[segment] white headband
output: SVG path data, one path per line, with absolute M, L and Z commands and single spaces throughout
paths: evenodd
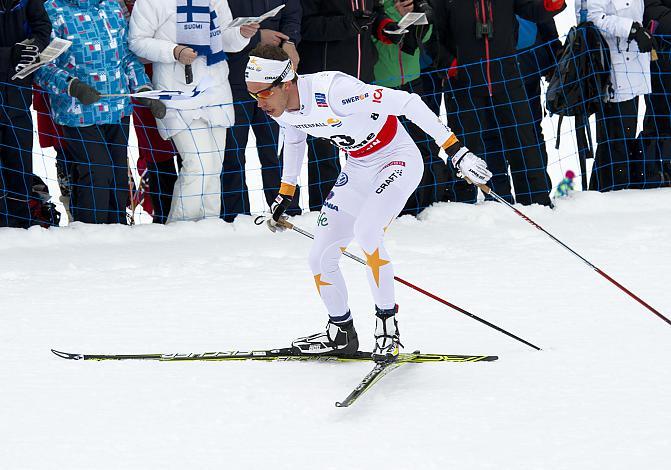
M 250 56 L 247 65 L 245 73 L 245 80 L 251 82 L 269 83 L 278 82 L 287 82 L 294 78 L 295 74 L 290 60 L 282 61 L 262 58 L 254 56 Z

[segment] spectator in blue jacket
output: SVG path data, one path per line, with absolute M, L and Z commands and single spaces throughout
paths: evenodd
M 105 95 L 120 95 L 151 89 L 151 85 L 143 66 L 127 47 L 127 23 L 118 0 L 49 0 L 44 4 L 53 26 L 53 36 L 72 41 L 72 46 L 53 63 L 41 68 L 37 73 L 38 84 L 51 93 L 50 100 L 54 121 L 62 127 L 69 155 L 75 160 L 71 209 L 74 220 L 89 223 L 127 223 L 126 210 L 129 195 L 127 155 L 130 116 L 133 112 L 129 97 Z M 145 100 L 140 103 L 148 107 L 159 119 L 165 115 L 165 107 L 159 100 Z
M 231 223 L 237 215 L 250 213 L 250 204 L 245 175 L 246 149 L 250 127 L 254 132 L 261 169 L 265 200 L 270 207 L 280 187 L 281 165 L 278 152 L 279 129 L 276 122 L 268 117 L 257 105 L 247 92 L 244 74 L 250 51 L 259 44 L 280 46 L 287 52 L 296 69 L 300 58 L 295 47 L 301 40 L 300 30 L 302 10 L 299 0 L 227 0 L 233 17 L 256 17 L 283 4 L 285 5 L 277 15 L 262 22 L 259 31 L 251 37 L 248 45 L 240 52 L 229 54 L 229 79 L 232 91 L 235 111 L 235 126 L 228 128 L 225 155 L 222 172 L 222 195 L 221 218 Z M 298 193 L 287 213 L 292 216 L 300 213 Z
M 51 25 L 41 0 L 0 0 L 0 194 L 0 227 L 17 227 L 26 228 L 33 224 L 29 202 L 32 186 L 32 162 L 33 124 L 30 108 L 32 100 L 32 76 L 15 80 L 11 79 L 18 70 L 36 61 L 40 52 L 48 44 L 51 31 Z

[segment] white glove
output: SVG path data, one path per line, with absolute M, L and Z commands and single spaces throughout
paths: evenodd
M 486 184 L 491 178 L 492 174 L 487 167 L 486 162 L 472 153 L 464 146 L 459 149 L 452 158 L 452 162 L 455 168 L 458 169 L 462 177 L 466 178 L 476 185 Z

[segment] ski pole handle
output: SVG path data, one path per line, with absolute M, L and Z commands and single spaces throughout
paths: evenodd
M 481 184 L 473 183 L 468 177 L 464 177 L 465 180 L 470 184 L 472 184 L 479 188 L 484 193 L 488 195 L 491 193 L 491 188 L 490 188 L 485 184 Z
M 295 226 L 287 220 L 285 219 L 280 219 L 277 224 L 289 230 L 294 230 L 295 228 Z

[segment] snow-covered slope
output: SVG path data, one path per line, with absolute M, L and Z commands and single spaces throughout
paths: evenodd
M 294 337 L 320 330 L 326 320 L 306 262 L 310 241 L 295 233 L 273 234 L 244 217 L 231 226 L 217 220 L 161 226 L 112 227 L 75 225 L 55 230 L 0 230 L 1 282 L 0 469 L 387 469 L 668 469 L 671 444 L 671 328 L 500 204 L 485 203 L 477 205 L 441 204 L 426 211 L 420 220 L 401 218 L 388 230 L 387 243 L 398 275 L 544 348 L 538 353 L 402 285 L 397 288 L 401 334 L 407 350 L 442 353 L 498 354 L 501 360 L 493 363 L 407 365 L 386 377 L 349 410 L 334 407 L 370 368 L 370 364 L 252 363 L 97 363 L 64 361 L 50 354 L 50 347 L 76 352 L 179 352 L 260 348 L 285 345 Z M 555 211 L 536 206 L 523 209 L 540 224 L 669 317 L 671 310 L 669 291 L 671 189 L 602 194 L 580 193 L 559 202 Z M 356 325 L 365 350 L 372 346 L 373 315 L 363 267 L 343 258 Z M 314 213 L 294 219 L 297 224 L 312 230 Z

